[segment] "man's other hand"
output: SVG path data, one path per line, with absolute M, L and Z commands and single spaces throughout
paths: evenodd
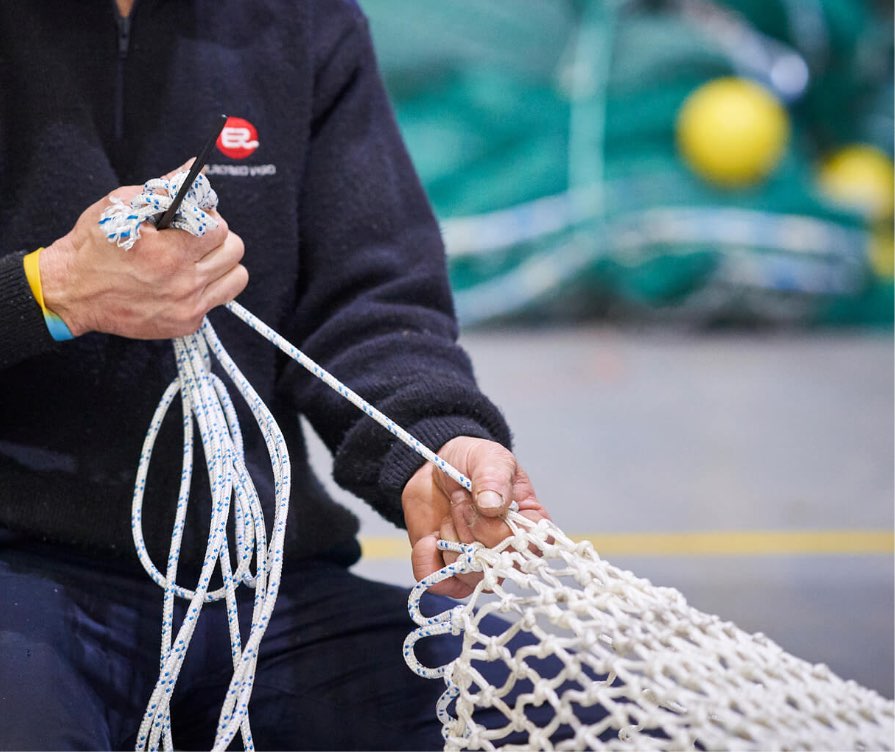
M 479 541 L 487 546 L 494 546 L 511 533 L 503 518 L 513 500 L 517 503 L 521 514 L 535 521 L 550 517 L 538 501 L 530 480 L 511 452 L 495 442 L 468 437 L 458 437 L 443 445 L 438 454 L 472 481 L 471 493 L 428 462 L 411 477 L 402 494 L 403 509 L 412 550 L 412 565 L 415 578 L 419 580 L 456 560 L 457 554 L 437 549 L 437 539 L 465 542 Z M 432 592 L 460 598 L 470 595 L 481 575 L 472 574 L 451 578 L 432 588 Z

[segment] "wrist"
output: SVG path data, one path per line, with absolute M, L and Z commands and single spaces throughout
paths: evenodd
M 80 320 L 77 314 L 77 302 L 73 292 L 75 288 L 73 257 L 75 252 L 67 235 L 42 250 L 39 260 L 44 305 L 64 321 L 73 336 L 79 336 L 90 330 Z

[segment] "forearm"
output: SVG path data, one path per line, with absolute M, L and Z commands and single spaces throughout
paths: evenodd
M 50 351 L 56 346 L 47 329 L 42 312 L 33 296 L 24 271 L 23 262 L 24 252 L 15 252 L 0 258 L 0 368 L 10 367 L 31 357 Z
M 509 444 L 509 432 L 497 408 L 478 391 L 467 356 L 456 344 L 457 330 L 438 226 L 403 144 L 377 70 L 365 23 L 357 17 L 343 20 L 341 33 L 335 33 L 316 81 L 315 103 L 301 205 L 301 257 L 296 309 L 282 332 L 349 386 L 435 451 L 454 436 L 470 435 Z M 294 396 L 296 409 L 305 414 L 335 456 L 334 477 L 342 485 L 374 505 L 381 514 L 396 523 L 402 522 L 400 492 L 421 461 L 412 451 L 326 388 L 287 365 L 281 377 L 283 392 Z

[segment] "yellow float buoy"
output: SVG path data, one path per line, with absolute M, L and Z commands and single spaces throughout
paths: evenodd
M 821 190 L 833 202 L 856 210 L 863 214 L 871 221 L 880 221 L 892 218 L 895 201 L 895 170 L 892 159 L 882 150 L 866 144 L 852 144 L 839 149 L 825 159 L 820 167 L 818 178 Z
M 694 172 L 715 185 L 730 188 L 752 185 L 769 175 L 780 161 L 789 139 L 790 125 L 786 110 L 772 93 L 756 83 L 737 77 L 727 77 L 714 80 L 698 88 L 686 99 L 679 112 L 676 125 L 678 147 L 684 159 Z

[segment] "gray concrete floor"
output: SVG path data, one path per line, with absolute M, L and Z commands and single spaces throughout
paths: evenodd
M 661 533 L 670 536 L 693 531 L 820 531 L 893 531 L 893 345 L 891 335 L 842 333 L 706 334 L 584 326 L 575 328 L 467 332 L 463 338 L 484 390 L 503 408 L 516 434 L 516 451 L 558 524 L 570 534 Z M 683 547 L 672 555 L 657 556 L 646 548 L 607 559 L 659 584 L 678 587 L 694 606 L 732 620 L 749 631 L 762 631 L 791 652 L 813 662 L 825 662 L 836 672 L 893 697 L 893 559 L 891 553 L 854 552 L 841 554 L 783 552 L 775 555 L 694 555 Z M 409 564 L 402 556 L 382 556 L 360 562 L 357 572 L 393 583 L 411 583 Z M 341 491 L 338 496 L 361 514 L 363 536 L 399 539 L 402 534 Z M 326 473 L 328 458 L 316 441 L 311 448 L 315 463 Z

